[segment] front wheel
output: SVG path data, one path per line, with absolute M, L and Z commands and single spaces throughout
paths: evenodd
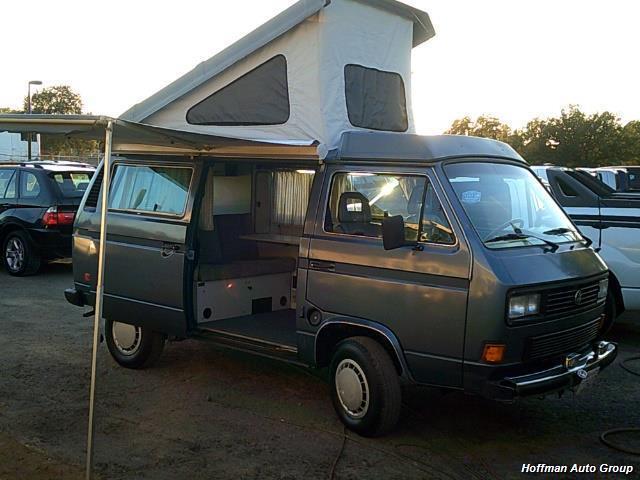
M 390 432 L 398 422 L 401 409 L 401 391 L 399 378 L 390 355 L 377 341 L 367 337 L 355 337 L 343 341 L 337 346 L 331 362 L 331 390 L 334 407 L 339 417 L 346 427 L 364 436 L 379 436 Z
M 110 353 L 117 363 L 126 368 L 136 369 L 140 369 L 152 366 L 158 359 L 161 355 L 165 344 L 165 336 L 159 333 L 143 327 L 130 325 L 108 319 L 105 320 L 105 332 L 106 342 Z

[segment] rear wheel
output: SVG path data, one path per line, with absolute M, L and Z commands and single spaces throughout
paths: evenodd
M 140 369 L 152 366 L 158 359 L 161 355 L 165 344 L 165 336 L 160 333 L 152 331 L 147 328 L 126 324 L 108 319 L 105 321 L 105 335 L 108 348 L 110 353 L 117 363 L 124 367 L 134 369 Z
M 379 436 L 390 432 L 398 422 L 401 409 L 401 391 L 399 377 L 389 353 L 376 341 L 367 337 L 355 337 L 343 341 L 337 346 L 331 362 L 331 390 L 334 407 L 339 417 L 346 427 L 364 436 Z
M 10 275 L 17 276 L 23 276 L 32 275 L 38 272 L 41 264 L 41 258 L 27 233 L 20 231 L 15 231 L 8 234 L 3 243 L 3 256 L 5 267 Z

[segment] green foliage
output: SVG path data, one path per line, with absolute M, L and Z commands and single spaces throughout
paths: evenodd
M 17 110 L 7 107 L 0 107 L 0 114 L 21 114 L 25 112 L 18 110 Z
M 501 122 L 498 118 L 490 116 L 480 116 L 474 122 L 470 117 L 466 116 L 461 119 L 454 121 L 451 127 L 445 134 L 474 136 L 490 138 L 502 141 L 508 141 L 512 134 L 511 128 L 507 125 Z
M 72 91 L 70 87 L 65 85 L 45 88 L 32 94 L 31 105 L 33 114 L 81 114 L 83 104 L 80 95 Z M 58 156 L 80 156 L 98 153 L 100 149 L 99 142 L 77 139 L 73 139 L 49 135 L 41 135 L 41 152 L 44 154 Z M 24 111 L 28 112 L 28 98 L 24 99 Z
M 454 121 L 451 128 L 445 133 L 480 136 L 508 142 L 532 164 L 551 163 L 557 165 L 591 167 L 640 163 L 640 121 L 634 121 L 622 126 L 620 119 L 610 112 L 606 112 L 587 115 L 576 106 L 570 106 L 561 112 L 559 117 L 531 120 L 524 129 L 512 131 L 508 125 L 504 124 L 497 118 L 481 116 L 475 122 L 467 117 Z
M 45 88 L 38 92 L 32 94 L 31 104 L 32 114 L 82 114 L 82 101 L 80 96 L 71 90 L 70 86 L 62 85 Z M 25 98 L 24 105 L 24 111 L 28 112 L 28 98 Z

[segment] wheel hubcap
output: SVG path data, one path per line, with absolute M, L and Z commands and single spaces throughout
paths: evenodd
M 24 264 L 25 254 L 25 250 L 24 245 L 20 239 L 15 237 L 11 237 L 8 241 L 5 252 L 6 263 L 11 271 L 16 272 L 21 270 Z
M 356 419 L 364 417 L 368 411 L 370 399 L 369 388 L 366 377 L 363 370 L 356 362 L 351 359 L 344 359 L 338 366 L 335 377 L 335 386 L 339 400 L 341 405 L 348 415 Z
M 128 356 L 134 355 L 140 347 L 142 335 L 140 327 L 130 325 L 118 322 L 113 322 L 112 333 L 114 343 L 119 352 Z

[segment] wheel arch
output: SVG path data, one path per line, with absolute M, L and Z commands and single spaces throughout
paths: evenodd
M 329 365 L 332 353 L 340 342 L 348 338 L 361 336 L 371 338 L 381 344 L 389 354 L 399 375 L 404 378 L 412 379 L 404 356 L 403 351 L 397 338 L 393 332 L 383 325 L 365 320 L 345 318 L 334 318 L 322 324 L 316 335 L 314 353 L 315 362 L 317 367 L 325 367 Z
M 4 245 L 4 241 L 9 234 L 15 231 L 21 231 L 26 234 L 27 234 L 29 239 L 32 239 L 28 232 L 23 226 L 18 223 L 10 222 L 0 226 L 0 246 Z

